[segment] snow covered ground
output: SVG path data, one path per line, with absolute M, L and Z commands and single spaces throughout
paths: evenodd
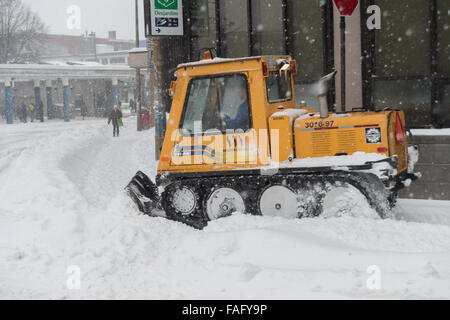
M 405 298 L 409 299 L 450 298 L 450 202 L 411 200 L 401 200 L 395 212 L 396 220 L 377 220 L 350 217 L 295 220 L 237 215 L 211 223 L 204 231 L 194 230 L 186 226 L 159 218 L 149 218 L 137 212 L 122 189 L 139 168 L 150 175 L 155 173 L 152 131 L 136 133 L 134 118 L 128 118 L 120 138 L 115 138 L 104 120 L 18 124 L 12 126 L 0 125 L 0 299 L 24 298 L 41 299 L 184 299 L 317 299 L 388 299 Z M 78 266 L 81 277 L 81 289 L 72 291 L 67 285 L 71 266 Z M 380 290 L 366 285 L 374 282 L 374 270 L 380 270 Z

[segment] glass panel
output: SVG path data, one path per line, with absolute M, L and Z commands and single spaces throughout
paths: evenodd
M 375 4 L 381 7 L 382 13 L 382 23 L 381 30 L 376 30 L 375 35 L 375 65 L 376 75 L 385 77 L 408 76 L 424 76 L 430 74 L 430 53 L 429 4 L 429 0 L 376 0 Z
M 437 22 L 438 62 L 438 72 L 442 74 L 450 75 L 450 5 L 448 0 L 437 0 L 437 16 L 438 14 Z
M 193 0 L 190 2 L 191 8 L 191 37 L 194 59 L 195 60 L 201 55 L 201 49 L 208 48 L 217 48 L 216 23 L 216 9 L 215 0 Z
M 281 0 L 261 0 L 252 2 L 252 21 L 255 38 L 254 49 L 254 53 L 257 55 L 276 55 L 285 54 L 284 28 L 283 15 L 283 8 Z
M 292 99 L 291 73 L 289 71 L 285 74 L 281 74 L 281 76 L 279 72 L 271 72 L 269 76 L 266 81 L 267 83 L 267 94 L 269 103 L 273 103 L 278 102 L 290 100 Z
M 438 126 L 445 127 L 450 127 L 450 83 L 446 82 L 448 83 L 441 84 L 440 95 L 439 103 L 436 104 L 433 109 L 433 115 L 436 122 Z
M 196 79 L 192 80 L 190 84 L 188 98 L 181 128 L 190 132 L 196 134 L 215 129 L 224 132 L 228 129 L 233 130 L 242 129 L 247 131 L 250 127 L 250 118 L 248 94 L 247 80 L 244 75 L 236 74 L 237 75 L 219 77 Z
M 327 1 L 319 0 L 312 0 L 302 1 L 294 0 L 290 2 L 291 23 L 293 30 L 293 35 L 291 39 L 293 51 L 293 58 L 297 60 L 299 72 L 295 79 L 300 82 L 307 82 L 318 81 L 324 74 L 324 36 L 322 12 L 324 4 L 325 6 Z
M 387 107 L 404 110 L 406 111 L 406 118 L 409 127 L 418 127 L 430 124 L 431 122 L 431 93 L 430 82 L 427 80 L 378 80 L 374 82 L 374 104 L 377 110 L 382 110 Z
M 222 33 L 222 40 L 224 52 L 223 53 L 224 57 L 244 57 L 248 56 L 250 51 L 249 48 L 248 19 L 248 15 L 247 0 L 220 0 L 221 25 Z

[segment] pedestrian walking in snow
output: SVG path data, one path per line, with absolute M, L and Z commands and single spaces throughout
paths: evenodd
M 85 120 L 85 118 L 87 114 L 87 107 L 84 103 L 81 107 L 81 112 L 82 120 Z
M 119 127 L 121 126 L 122 122 L 122 113 L 119 109 L 118 106 L 114 106 L 114 108 L 110 114 L 109 117 L 108 122 L 108 126 L 111 122 L 113 125 L 113 137 L 117 136 L 116 135 L 116 133 L 118 138 L 119 136 Z
M 22 120 L 25 124 L 27 121 L 27 107 L 25 102 L 23 102 L 22 105 L 21 110 L 22 116 Z
M 31 122 L 34 122 L 35 114 L 35 107 L 31 102 L 29 106 L 29 107 Z M 25 109 L 25 114 L 26 114 L 26 107 Z M 26 115 L 25 115 L 25 119 L 26 119 Z M 26 120 L 24 121 L 26 122 Z

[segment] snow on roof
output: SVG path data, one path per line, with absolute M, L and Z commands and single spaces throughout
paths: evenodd
M 103 66 L 103 65 L 97 62 L 89 61 L 67 61 L 66 65 L 72 65 L 89 66 Z
M 140 47 L 138 48 L 134 48 L 130 50 L 129 49 L 129 53 L 137 53 L 148 52 L 148 49 L 144 47 Z

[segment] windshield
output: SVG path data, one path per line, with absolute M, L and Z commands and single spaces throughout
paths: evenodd
M 282 73 L 276 71 L 274 72 L 270 72 L 269 76 L 266 81 L 267 83 L 267 94 L 269 103 L 273 103 L 278 102 L 292 100 L 292 91 L 291 74 L 290 72 Z
M 247 79 L 245 75 L 239 74 L 233 74 L 235 75 L 204 78 L 200 78 L 191 80 L 188 91 L 183 118 L 181 122 L 181 128 L 186 133 L 197 134 L 216 129 L 222 132 L 239 129 L 246 130 L 250 129 L 250 118 L 248 92 Z

